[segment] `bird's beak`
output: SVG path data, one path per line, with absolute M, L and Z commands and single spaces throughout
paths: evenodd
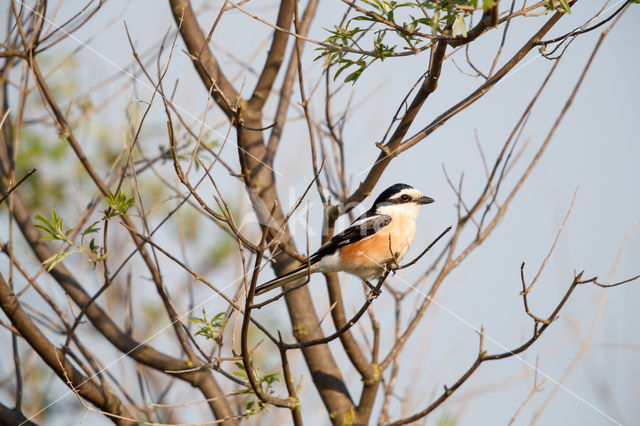
M 426 196 L 424 196 L 417 200 L 416 201 L 417 203 L 422 205 L 429 204 L 434 202 L 434 199 L 431 198 Z

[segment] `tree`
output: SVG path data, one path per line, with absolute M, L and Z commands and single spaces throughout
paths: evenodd
M 503 418 L 517 419 L 525 409 L 535 423 L 562 384 L 522 356 L 561 321 L 559 314 L 583 288 L 613 287 L 635 281 L 633 274 L 611 281 L 599 279 L 589 264 L 583 272 L 542 279 L 575 203 L 575 194 L 548 251 L 536 267 L 505 260 L 516 245 L 513 236 L 502 236 L 502 248 L 480 251 L 514 211 L 514 206 L 562 126 L 614 26 L 636 11 L 628 0 L 594 10 L 578 1 L 507 2 L 467 0 L 398 3 L 384 0 L 333 3 L 340 14 L 329 14 L 314 0 L 304 3 L 282 0 L 274 10 L 246 2 L 195 5 L 187 0 L 169 0 L 173 26 L 145 48 L 145 26 L 113 14 L 106 2 L 88 1 L 84 6 L 10 1 L 2 47 L 2 138 L 1 159 L 5 259 L 0 277 L 0 297 L 7 350 L 2 358 L 14 361 L 4 393 L 0 416 L 9 424 L 45 420 L 54 406 L 73 406 L 70 398 L 58 401 L 41 386 L 54 375 L 76 395 L 76 411 L 98 413 L 116 423 L 214 423 L 319 421 L 340 424 L 405 424 L 435 416 L 443 424 L 455 423 L 460 415 L 441 408 L 489 363 L 515 357 L 536 373 L 533 385 L 520 378 L 529 390 L 515 396 L 522 403 L 501 411 Z M 272 299 L 257 299 L 254 288 L 272 272 L 280 276 L 305 261 L 308 252 L 339 230 L 338 220 L 353 219 L 385 181 L 422 180 L 433 175 L 425 170 L 389 176 L 389 169 L 455 123 L 469 135 L 475 124 L 457 119 L 475 108 L 477 115 L 491 111 L 504 139 L 478 137 L 477 148 L 459 144 L 463 157 L 477 150 L 480 160 L 462 162 L 465 172 L 454 178 L 448 163 L 440 180 L 450 187 L 456 209 L 445 214 L 442 228 L 430 228 L 414 262 L 390 266 L 373 290 L 335 273 L 294 283 Z M 435 297 L 452 284 L 472 254 L 490 260 L 504 256 L 510 294 L 518 296 L 519 321 L 532 331 L 506 345 Z M 479 350 L 455 362 L 454 375 L 433 377 L 428 385 L 402 379 L 427 356 L 414 342 L 420 338 L 442 356 L 453 342 L 429 337 L 422 327 L 435 304 L 478 333 Z M 522 81 L 510 107 L 487 103 L 485 98 L 537 52 L 545 59 L 544 73 Z M 122 38 L 104 49 L 128 53 L 132 63 L 104 73 L 109 59 L 90 43 L 105 29 Z M 366 104 L 381 116 L 372 139 L 353 137 L 367 132 L 352 95 L 367 90 Z M 575 43 L 597 38 L 588 55 L 570 56 L 570 79 L 552 80 Z M 379 87 L 387 69 L 409 71 L 415 83 L 403 81 L 408 72 L 392 76 L 393 100 Z M 566 91 L 560 109 L 537 108 L 550 91 Z M 538 410 L 528 404 L 545 383 L 554 385 Z M 531 142 L 523 140 L 538 112 L 543 131 Z M 565 338 L 576 363 L 589 346 L 589 336 L 580 348 Z M 534 302 L 529 299 L 545 284 L 563 287 Z M 126 124 L 105 120 L 106 113 L 125 110 Z M 81 49 L 99 57 L 98 66 L 84 61 Z M 615 252 L 615 247 L 598 243 L 597 256 Z M 535 216 L 520 210 L 518 230 Z M 263 34 L 266 40 L 253 53 L 240 47 L 254 47 Z M 587 304 L 590 317 L 599 312 L 596 303 Z M 492 304 L 493 296 L 487 293 L 479 305 Z M 550 208 L 555 204 L 541 196 L 540 203 Z M 477 280 L 492 280 L 476 271 Z M 434 100 L 446 88 L 447 97 Z

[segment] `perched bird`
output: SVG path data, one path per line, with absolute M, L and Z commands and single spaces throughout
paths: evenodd
M 433 199 L 425 196 L 418 190 L 406 184 L 395 184 L 381 193 L 370 209 L 359 217 L 346 229 L 329 240 L 296 269 L 261 285 L 256 288 L 256 296 L 311 274 L 343 271 L 358 276 L 365 281 L 382 275 L 390 261 L 398 262 L 405 256 L 414 240 L 416 229 L 416 219 L 422 205 L 433 203 Z

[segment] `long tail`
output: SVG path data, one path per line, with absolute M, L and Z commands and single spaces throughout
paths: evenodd
M 284 285 L 291 282 L 307 276 L 309 273 L 307 265 L 302 265 L 301 267 L 291 272 L 276 278 L 261 285 L 256 288 L 255 294 L 259 295 Z

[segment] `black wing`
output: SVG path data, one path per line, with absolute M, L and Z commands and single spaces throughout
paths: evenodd
M 372 235 L 391 222 L 391 217 L 387 215 L 373 214 L 366 212 L 352 223 L 348 228 L 336 235 L 318 249 L 319 250 L 310 256 L 310 263 L 313 264 L 326 255 L 330 255 L 343 246 L 359 241 Z

